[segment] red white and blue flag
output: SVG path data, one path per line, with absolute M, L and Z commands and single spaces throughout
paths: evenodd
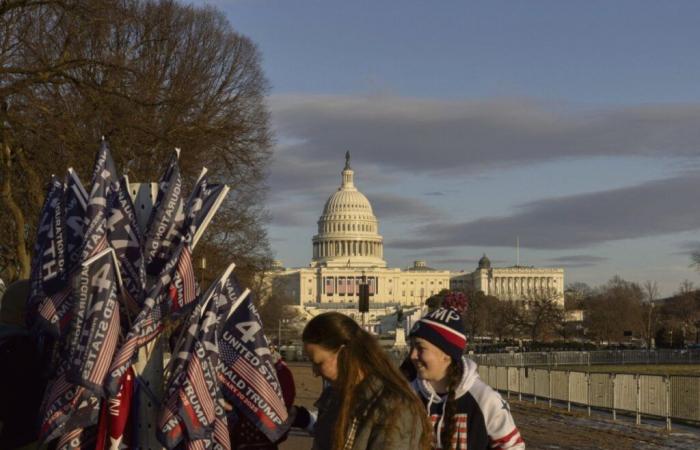
M 83 322 L 78 334 L 77 345 L 73 349 L 68 380 L 73 383 L 84 387 L 101 397 L 105 397 L 103 386 L 104 380 L 115 352 L 120 329 L 119 308 L 118 296 L 121 289 L 116 258 L 113 249 L 107 249 L 84 264 L 88 269 L 89 285 L 88 292 L 87 311 Z
M 234 304 L 234 309 L 224 324 L 219 342 L 219 356 L 218 375 L 224 397 L 253 423 L 273 442 L 279 440 L 288 429 L 290 425 L 288 412 L 284 402 L 281 388 L 269 350 L 269 342 L 262 329 L 262 325 L 257 311 L 249 296 L 247 296 Z M 227 295 L 233 298 L 237 291 L 232 285 Z
M 116 395 L 121 383 L 121 379 L 128 368 L 133 362 L 139 348 L 157 337 L 163 329 L 164 324 L 163 320 L 168 308 L 168 290 L 180 262 L 181 257 L 189 258 L 188 242 L 183 242 L 178 247 L 165 266 L 156 282 L 149 291 L 143 307 L 135 319 L 129 332 L 124 342 L 118 350 L 111 364 L 105 383 L 105 387 L 110 395 Z M 185 277 L 194 279 L 194 273 L 189 273 Z M 185 267 L 191 268 L 191 264 Z
M 345 295 L 346 291 L 346 278 L 344 277 L 338 277 L 338 287 L 337 285 L 339 295 Z

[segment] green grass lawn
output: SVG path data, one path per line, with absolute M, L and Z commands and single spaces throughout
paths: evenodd
M 700 376 L 700 364 L 628 364 L 623 365 L 600 365 L 582 366 L 578 365 L 574 366 L 563 366 L 549 367 L 553 370 L 566 370 L 583 372 L 604 373 L 626 373 L 650 375 L 691 375 Z

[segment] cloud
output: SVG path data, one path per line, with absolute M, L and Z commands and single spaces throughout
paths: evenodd
M 589 267 L 597 265 L 597 264 L 608 260 L 610 258 L 591 255 L 568 255 L 549 259 L 547 260 L 568 268 L 579 267 Z
M 442 216 L 438 209 L 419 199 L 411 197 L 406 197 L 388 193 L 375 193 L 366 195 L 371 202 L 374 214 L 382 220 L 387 219 L 414 217 L 412 218 L 435 219 Z
M 647 182 L 633 186 L 605 191 L 538 200 L 518 205 L 514 214 L 503 217 L 489 217 L 461 223 L 431 223 L 416 228 L 415 237 L 391 241 L 386 244 L 394 248 L 409 249 L 461 246 L 498 246 L 511 245 L 514 236 L 520 236 L 520 246 L 541 249 L 558 249 L 579 248 L 611 241 L 661 235 L 700 229 L 700 208 L 695 207 L 700 186 L 700 174 L 694 173 L 677 177 Z
M 289 227 L 308 226 L 313 222 L 309 219 L 309 215 L 298 208 L 294 206 L 285 207 L 277 205 L 270 210 L 270 223 L 273 225 L 283 227 Z
M 338 171 L 337 154 L 349 149 L 355 157 L 389 170 L 430 173 L 471 173 L 496 168 L 536 164 L 545 161 L 610 156 L 698 158 L 700 146 L 700 104 L 643 105 L 590 111 L 521 99 L 499 99 L 479 101 L 454 101 L 404 98 L 392 96 L 357 97 L 339 96 L 288 95 L 271 97 L 270 102 L 274 126 L 279 135 L 298 140 L 285 150 L 304 161 L 313 161 L 315 165 L 334 160 L 333 173 Z
M 679 251 L 672 253 L 675 255 L 690 255 L 697 252 L 700 252 L 700 241 L 688 240 L 689 241 L 684 241 L 678 244 Z

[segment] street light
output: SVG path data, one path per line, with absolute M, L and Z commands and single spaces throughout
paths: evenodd
M 286 324 L 290 321 L 287 319 L 278 319 L 278 339 L 277 344 L 278 342 L 278 347 L 281 347 L 282 343 L 281 337 L 282 333 L 282 323 Z

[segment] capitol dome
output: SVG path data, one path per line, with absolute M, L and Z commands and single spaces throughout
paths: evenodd
M 386 263 L 383 259 L 383 238 L 378 232 L 378 222 L 374 214 L 369 200 L 354 185 L 354 173 L 350 166 L 350 155 L 347 151 L 345 166 L 341 174 L 342 178 L 341 185 L 328 199 L 324 206 L 322 214 L 318 222 L 318 234 L 313 237 L 313 256 L 312 265 L 318 266 L 341 267 L 386 267 Z

